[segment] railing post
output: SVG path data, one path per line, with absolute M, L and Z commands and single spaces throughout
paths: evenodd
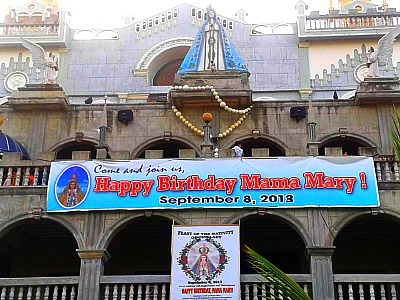
M 332 257 L 335 247 L 307 247 L 308 254 L 310 258 L 311 275 L 312 281 L 313 299 L 335 300 L 334 289 L 334 280 L 332 266 Z
M 79 256 L 81 259 L 81 263 L 79 283 L 78 290 L 77 300 L 85 300 L 89 299 L 94 300 L 100 300 L 100 279 L 104 272 L 104 265 L 108 260 L 110 256 L 107 251 L 103 249 L 99 250 L 85 249 L 78 249 L 77 251 Z

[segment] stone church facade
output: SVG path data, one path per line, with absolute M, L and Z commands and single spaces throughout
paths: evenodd
M 400 178 L 398 160 L 393 149 L 390 127 L 400 97 L 398 75 L 400 64 L 400 41 L 393 41 L 393 53 L 376 78 L 368 78 L 367 56 L 370 45 L 375 47 L 381 37 L 400 25 L 400 13 L 384 4 L 366 1 L 343 1 L 337 10 L 332 7 L 327 15 L 307 11 L 307 4 L 300 0 L 296 6 L 299 22 L 286 24 L 250 24 L 245 21 L 245 11 L 239 11 L 236 17 L 226 17 L 216 11 L 215 25 L 210 26 L 209 10 L 184 4 L 139 21 L 127 17 L 125 26 L 117 29 L 81 30 L 69 28 L 68 12 L 58 10 L 57 1 L 27 1 L 23 5 L 11 8 L 0 28 L 0 103 L 2 159 L 0 163 L 0 299 L 168 299 L 171 279 L 171 226 L 240 224 L 240 244 L 250 246 L 293 277 L 313 299 L 396 299 L 400 294 L 400 207 L 397 203 Z M 160 209 L 121 209 L 57 212 L 48 212 L 48 189 L 52 161 L 101 161 L 114 162 L 156 159 L 194 160 L 207 159 L 233 160 L 233 147 L 239 140 L 244 151 L 243 160 L 313 157 L 327 157 L 344 164 L 349 159 L 372 157 L 380 205 L 354 207 L 334 206 L 214 208 Z M 59 64 L 56 84 L 43 84 L 44 71 L 36 69 L 35 59 L 22 44 L 21 37 L 41 46 L 46 53 L 54 52 Z M 260 279 L 245 262 L 245 254 L 240 254 L 241 299 L 262 299 L 262 290 L 258 285 Z M 212 114 L 212 120 L 204 122 L 204 113 Z

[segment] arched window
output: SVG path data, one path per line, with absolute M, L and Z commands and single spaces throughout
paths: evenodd
M 281 156 L 285 156 L 285 149 L 283 149 L 280 145 L 273 141 L 262 137 L 256 138 L 258 139 L 250 138 L 244 139 L 240 141 L 243 151 L 243 156 L 246 157 L 252 157 L 253 155 L 253 149 L 268 149 L 269 155 L 270 156 L 274 157 Z
M 145 158 L 146 149 L 147 150 L 162 150 L 163 152 L 163 158 L 179 158 L 179 150 L 182 149 L 192 149 L 190 146 L 180 141 L 174 140 L 164 141 L 166 140 L 160 140 L 150 145 L 139 154 L 139 158 Z
M 400 250 L 399 237 L 400 239 L 400 231 L 399 220 L 389 217 L 384 214 L 373 215 L 369 214 L 357 218 L 343 228 L 338 234 L 334 242 L 335 250 L 332 257 L 332 261 L 333 273 L 338 274 L 400 274 L 399 267 L 400 263 L 398 254 Z
M 89 30 L 81 30 L 83 31 L 79 31 L 74 34 L 74 39 L 77 40 L 83 40 L 94 39 L 96 38 L 95 33 Z
M 343 137 L 338 136 L 330 139 L 320 144 L 319 149 L 319 155 L 325 155 L 325 148 L 333 147 L 337 148 L 342 148 L 342 154 L 345 155 L 350 155 L 355 156 L 359 155 L 359 148 L 362 147 L 372 147 L 369 144 L 357 138 L 349 136 Z
M 171 254 L 169 250 L 171 247 L 171 229 L 172 221 L 163 217 L 155 216 L 134 219 L 130 224 L 117 233 L 110 243 L 107 249 L 110 254 L 111 252 L 111 257 L 105 267 L 105 275 L 129 275 L 133 274 L 148 275 L 152 274 L 163 275 L 167 275 L 171 273 Z M 140 241 L 141 246 L 138 248 L 138 241 Z M 155 239 L 157 242 L 156 246 L 154 243 Z M 131 259 L 133 257 L 136 259 Z
M 56 151 L 56 159 L 61 160 L 68 160 L 72 159 L 72 152 L 75 151 L 90 151 L 90 159 L 95 159 L 97 154 L 97 149 L 95 144 L 91 142 L 83 141 L 81 142 L 72 142 L 67 144 L 60 147 L 60 150 Z
M 242 219 L 240 224 L 241 230 L 241 239 L 240 241 L 242 245 L 247 245 L 265 257 L 283 271 L 292 274 L 309 274 L 309 264 L 305 254 L 306 250 L 306 246 L 301 236 L 294 229 L 281 219 L 277 217 L 264 215 L 266 216 L 252 216 Z M 246 264 L 246 259 L 243 254 L 241 261 L 241 274 L 255 274 L 254 270 Z
M 256 25 L 258 26 L 254 26 L 251 31 L 251 34 L 256 35 L 262 35 L 271 34 L 272 32 L 272 28 L 266 25 Z
M 96 37 L 98 39 L 118 39 L 118 33 L 112 30 L 104 30 L 100 32 L 99 32 Z
M 136 24 L 135 27 L 135 32 L 138 33 L 139 33 L 141 28 L 140 24 Z
M 293 27 L 290 26 L 290 25 L 282 24 L 284 25 L 279 25 L 274 28 L 273 31 L 274 34 L 293 34 L 294 32 Z
M 68 276 L 79 276 L 80 268 L 80 261 L 79 257 L 76 253 L 77 243 L 73 235 L 66 228 L 55 222 L 44 217 L 39 220 L 35 220 L 31 219 L 22 221 L 18 224 L 13 225 L 13 229 L 0 239 L 0 278 L 23 277 L 45 277 Z M 29 266 L 29 268 L 20 266 Z

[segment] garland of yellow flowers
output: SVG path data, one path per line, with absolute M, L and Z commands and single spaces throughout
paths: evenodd
M 210 90 L 214 97 L 218 102 L 221 108 L 233 113 L 241 114 L 238 120 L 230 126 L 224 131 L 218 134 L 218 137 L 221 138 L 225 137 L 231 133 L 237 128 L 241 125 L 244 120 L 251 111 L 254 106 L 249 106 L 248 108 L 240 110 L 231 108 L 221 99 L 216 90 L 213 86 L 199 86 L 191 87 L 187 85 L 182 86 L 175 86 L 170 88 L 167 95 L 169 101 L 170 92 L 174 90 L 179 91 L 199 91 Z M 178 119 L 185 125 L 199 135 L 204 136 L 204 131 L 203 131 L 195 126 L 183 116 L 181 112 L 174 106 L 172 106 L 172 109 Z

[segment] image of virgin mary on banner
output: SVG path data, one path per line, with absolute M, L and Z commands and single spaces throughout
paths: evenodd
M 219 226 L 174 226 L 173 235 L 173 241 L 172 245 L 173 249 L 171 285 L 171 300 L 180 299 L 190 300 L 203 299 L 239 299 L 240 292 L 239 241 L 239 225 Z

